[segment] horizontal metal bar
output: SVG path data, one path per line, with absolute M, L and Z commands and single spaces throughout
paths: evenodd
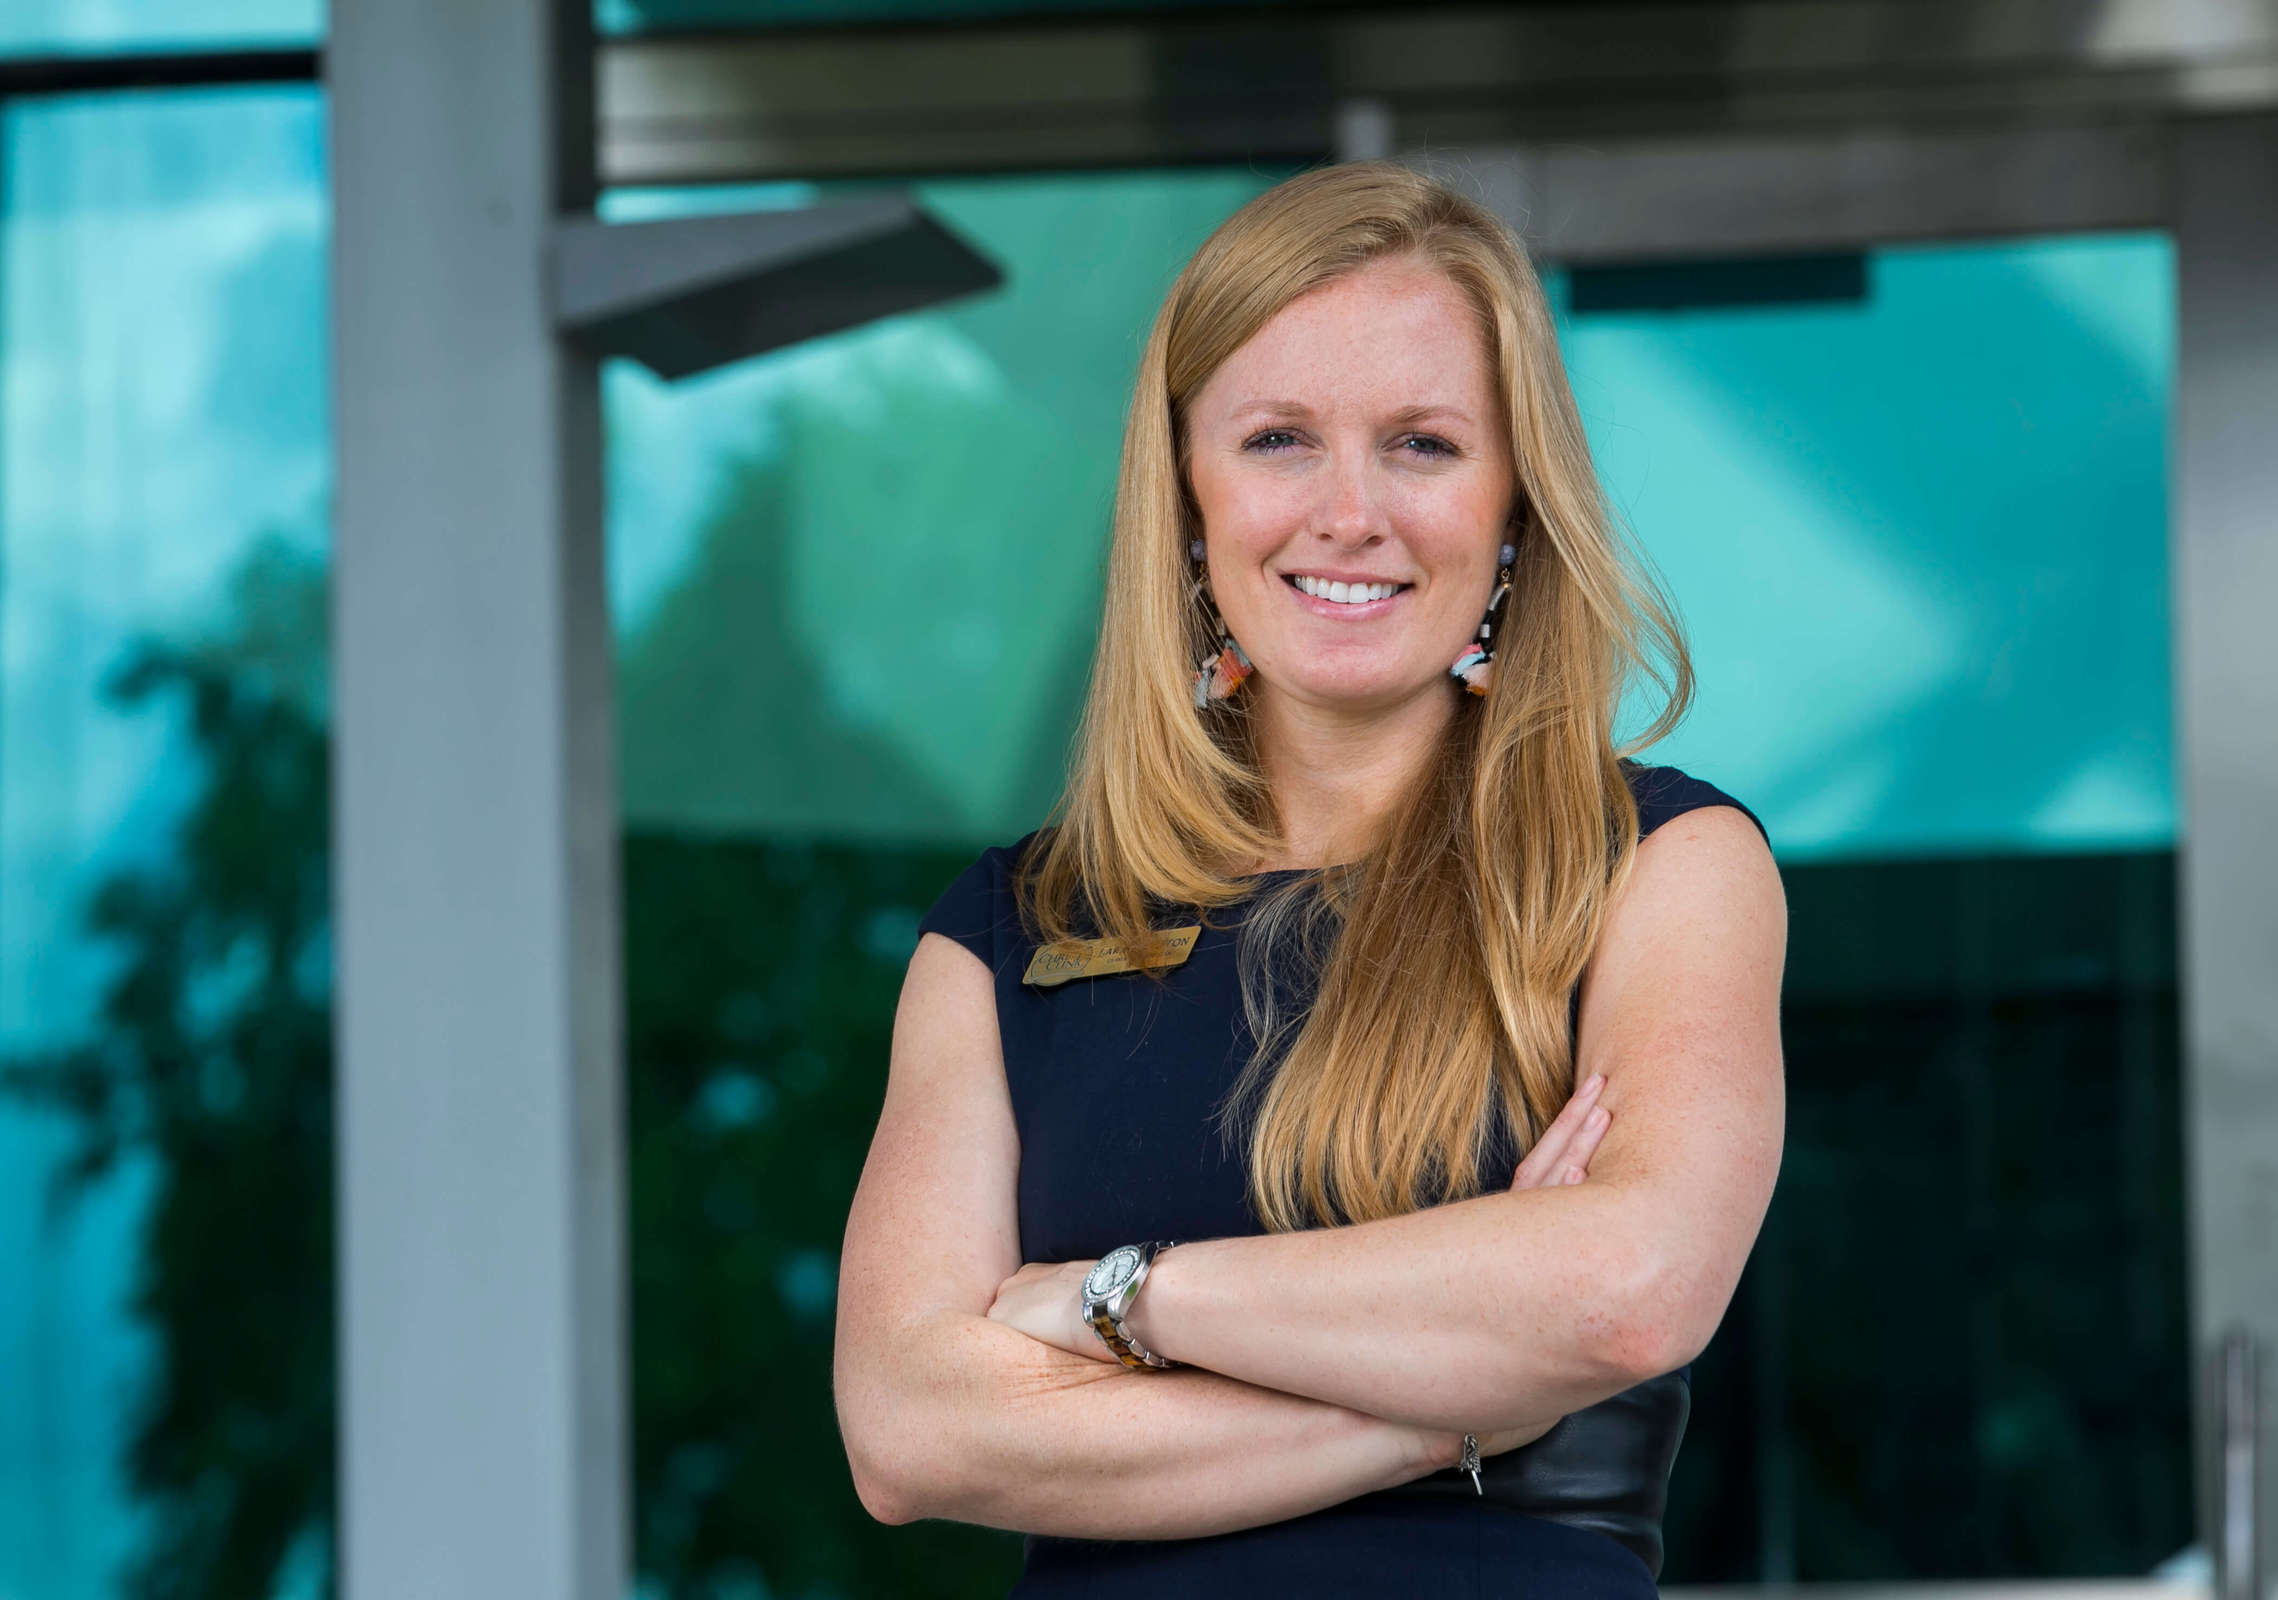
M 616 184 L 1252 160 L 1305 162 L 1335 153 L 1339 108 L 1361 100 L 1381 106 L 1403 147 L 1840 130 L 1946 130 L 2147 119 L 2278 105 L 2278 0 L 2182 7 L 2165 0 L 1748 0 L 1662 4 L 1379 7 L 1365 10 L 1042 18 L 950 28 L 625 37 L 603 47 L 598 84 L 604 180 Z
M 1000 285 L 1003 274 L 996 264 L 905 197 L 891 195 L 797 209 L 625 222 L 567 219 L 557 223 L 551 244 L 554 312 L 558 322 L 599 354 L 633 357 L 665 379 L 679 379 L 747 356 Z
M 321 52 L 312 48 L 244 49 L 209 52 L 131 52 L 107 55 L 52 55 L 0 58 L 0 98 L 149 89 L 192 88 L 317 81 L 321 74 Z
M 2096 125 L 1945 132 L 1705 137 L 1676 141 L 1467 148 L 1449 152 L 1403 151 L 1403 158 L 1480 197 L 1522 233 L 1539 259 L 1569 264 L 1872 248 L 1893 242 L 2157 227 L 2168 211 L 2167 136 L 2165 126 Z

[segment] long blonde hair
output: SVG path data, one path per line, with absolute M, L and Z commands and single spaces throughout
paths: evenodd
M 1316 168 L 1259 195 L 1223 222 L 1181 271 L 1151 327 L 1127 418 L 1100 634 L 1068 787 L 1018 877 L 1023 916 L 1043 941 L 1098 934 L 1143 942 L 1165 907 L 1213 909 L 1253 898 L 1260 886 L 1235 874 L 1280 848 L 1277 815 L 1240 695 L 1200 713 L 1192 702 L 1192 666 L 1215 647 L 1188 572 L 1188 542 L 1202 531 L 1182 467 L 1187 406 L 1221 364 L 1291 301 L 1370 261 L 1411 256 L 1445 271 L 1474 304 L 1508 423 L 1523 523 L 1489 694 L 1458 697 L 1442 746 L 1365 860 L 1267 890 L 1243 928 L 1242 990 L 1257 1049 L 1220 1108 L 1229 1140 L 1246 1122 L 1250 1204 L 1270 1231 L 1365 1221 L 1480 1192 L 1496 1098 L 1523 1150 L 1573 1092 L 1568 1003 L 1634 857 L 1639 821 L 1620 761 L 1673 729 L 1692 697 L 1692 670 L 1675 614 L 1645 570 L 1633 570 L 1593 467 L 1540 283 L 1521 244 L 1489 211 L 1443 184 L 1395 163 L 1364 162 Z M 1665 690 L 1664 708 L 1642 735 L 1617 750 L 1612 725 L 1626 685 L 1641 671 Z M 1309 1010 L 1283 1005 L 1268 950 L 1295 948 L 1319 978 Z

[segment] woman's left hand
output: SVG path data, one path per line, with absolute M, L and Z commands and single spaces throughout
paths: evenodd
M 1605 1085 L 1604 1074 L 1594 1074 L 1581 1085 L 1519 1165 L 1510 1188 L 1517 1190 L 1581 1183 L 1587 1175 L 1589 1165 L 1610 1123 L 1610 1113 L 1598 1103 Z
M 1027 1264 L 1001 1283 L 987 1314 L 990 1319 L 1004 1323 L 1048 1345 L 1084 1357 L 1119 1365 L 1116 1356 L 1081 1315 L 1081 1289 L 1094 1261 Z

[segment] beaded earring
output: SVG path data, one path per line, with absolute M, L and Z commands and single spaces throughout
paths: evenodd
M 1228 699 L 1252 673 L 1253 666 L 1212 605 L 1208 594 L 1204 541 L 1198 537 L 1190 541 L 1189 554 L 1195 566 L 1193 593 L 1204 609 L 1209 632 L 1220 639 L 1220 648 L 1201 662 L 1193 677 L 1194 705 L 1200 710 L 1212 702 Z
M 1450 675 L 1462 683 L 1468 693 L 1484 696 L 1491 682 L 1494 651 L 1491 628 L 1497 611 L 1509 593 L 1512 567 L 1516 553 L 1514 545 L 1505 542 L 1499 549 L 1499 572 L 1496 588 L 1483 616 L 1476 641 L 1467 646 L 1450 668 Z

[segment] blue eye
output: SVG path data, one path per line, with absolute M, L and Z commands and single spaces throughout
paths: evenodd
M 1245 445 L 1245 449 L 1258 450 L 1262 449 L 1264 453 L 1272 453 L 1278 447 L 1270 446 L 1261 446 L 1260 441 L 1272 439 L 1289 439 L 1293 437 L 1288 429 L 1270 429 L 1253 436 Z
M 1454 447 L 1446 441 L 1435 436 L 1423 435 L 1411 435 L 1407 443 L 1426 445 L 1432 447 L 1425 453 L 1437 457 L 1453 456 L 1459 454 Z

